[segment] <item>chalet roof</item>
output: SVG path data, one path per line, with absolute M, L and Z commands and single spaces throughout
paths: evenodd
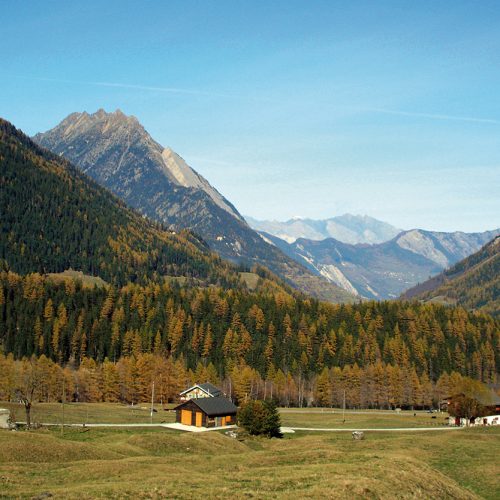
M 211 383 L 207 382 L 207 383 L 200 384 L 196 384 L 180 393 L 181 396 L 193 390 L 194 389 L 199 388 L 211 396 L 215 397 L 220 396 L 222 395 L 222 391 Z
M 477 400 L 481 405 L 486 406 L 496 406 L 500 405 L 500 397 L 494 392 L 493 391 L 486 393 L 477 393 L 472 397 Z M 464 396 L 464 393 L 459 393 L 453 395 L 446 398 L 447 400 L 451 400 L 459 396 Z
M 199 407 L 200 409 L 210 417 L 215 416 L 227 415 L 236 414 L 237 408 L 230 400 L 224 397 L 211 397 L 209 398 L 195 398 L 181 404 L 176 409 L 188 404 L 192 403 Z
M 222 391 L 211 383 L 207 382 L 208 383 L 199 384 L 200 388 L 201 388 L 206 391 L 210 394 L 215 397 L 220 396 L 222 395 Z

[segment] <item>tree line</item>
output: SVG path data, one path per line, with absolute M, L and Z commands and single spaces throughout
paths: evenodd
M 219 377 L 213 364 L 205 366 L 200 363 L 195 370 L 187 369 L 183 357 L 177 360 L 159 354 L 146 353 L 122 358 L 115 362 L 106 359 L 100 364 L 89 358 L 84 358 L 78 367 L 62 366 L 48 359 L 45 355 L 17 360 L 11 355 L 0 355 L 0 400 L 12 401 L 49 402 L 115 402 L 130 404 L 150 401 L 154 381 L 154 398 L 157 405 L 176 402 L 181 391 L 195 383 L 210 382 L 222 388 L 225 394 L 239 404 L 254 400 L 272 400 L 280 406 L 311 406 L 361 408 L 392 409 L 397 407 L 410 408 L 424 408 L 437 407 L 443 399 L 471 387 L 481 390 L 481 383 L 462 376 L 456 372 L 441 375 L 436 382 L 431 381 L 426 374 L 419 376 L 414 369 L 407 373 L 397 366 L 378 363 L 361 368 L 357 364 L 340 367 L 324 368 L 322 372 L 306 379 L 299 374 L 284 373 L 280 370 L 269 373 L 266 378 L 243 362 L 233 366 L 223 378 Z

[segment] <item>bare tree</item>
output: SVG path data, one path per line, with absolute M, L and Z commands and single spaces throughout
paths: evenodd
M 37 393 L 43 381 L 41 372 L 38 365 L 38 360 L 34 357 L 23 360 L 18 367 L 18 371 L 16 375 L 16 385 L 15 394 L 20 403 L 24 405 L 26 416 L 26 426 L 29 430 L 31 426 L 31 412 L 33 401 L 37 397 Z

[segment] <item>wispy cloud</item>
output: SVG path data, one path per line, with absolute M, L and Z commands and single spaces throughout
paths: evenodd
M 455 121 L 465 122 L 482 123 L 493 124 L 500 125 L 500 120 L 487 118 L 483 118 L 463 116 L 458 116 L 442 114 L 423 113 L 417 112 L 402 111 L 380 108 L 360 108 L 360 111 L 365 111 L 369 112 L 385 114 L 430 119 L 434 120 Z
M 58 83 L 72 84 L 77 85 L 86 85 L 102 87 L 120 88 L 147 91 L 170 93 L 178 94 L 199 95 L 221 97 L 238 97 L 227 94 L 192 89 L 173 87 L 150 86 L 144 85 L 99 81 L 85 81 L 49 78 L 35 77 L 34 80 Z

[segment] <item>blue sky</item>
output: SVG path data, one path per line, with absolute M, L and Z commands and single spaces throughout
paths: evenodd
M 120 110 L 136 116 L 157 141 L 176 150 L 244 213 L 259 218 L 286 219 L 295 215 L 322 219 L 347 212 L 372 215 L 402 228 L 477 231 L 500 226 L 500 11 L 497 1 L 410 2 L 260 1 L 23 1 L 3 0 L 0 28 L 0 114 L 29 134 L 47 130 L 73 111 Z

